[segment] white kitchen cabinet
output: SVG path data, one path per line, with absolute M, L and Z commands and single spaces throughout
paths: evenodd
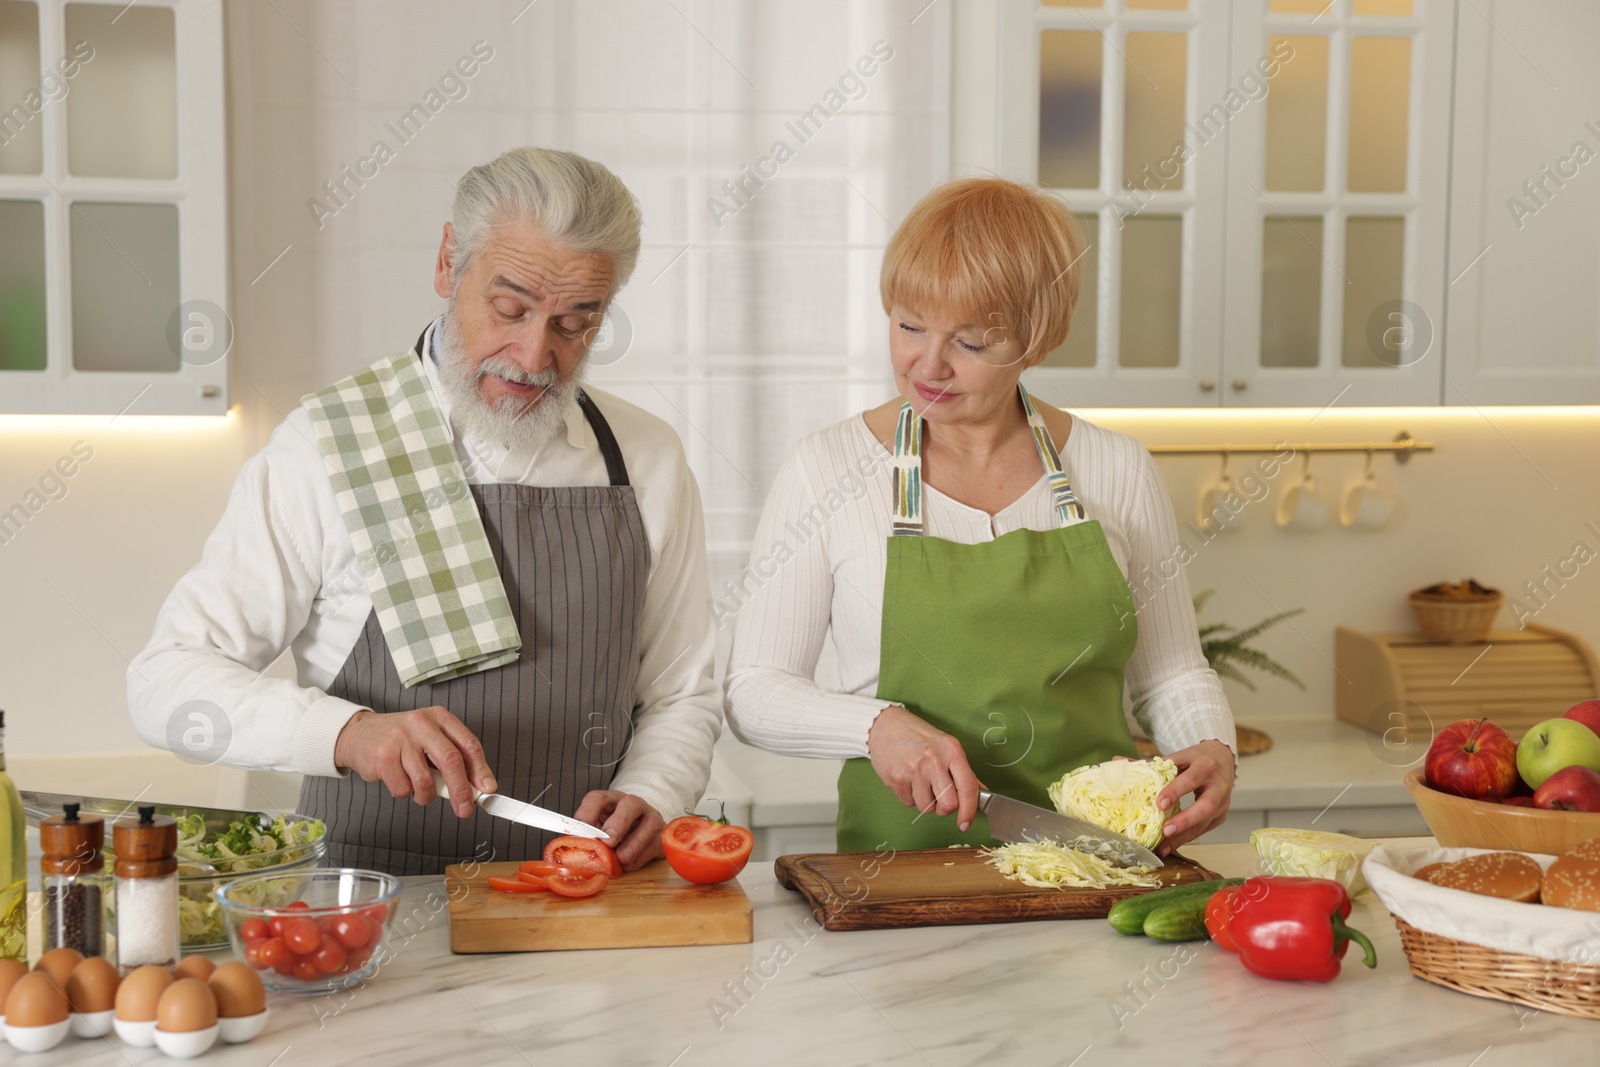
M 1600 7 L 1587 0 L 1542 0 L 1538 3 L 1477 0 L 1463 7 L 1459 25 L 1454 136 L 1445 402 L 1451 405 L 1600 403 L 1600 106 L 1600 68 L 1593 56 L 1600 34 Z
M 1545 3 L 1431 0 L 966 0 L 962 28 L 990 17 L 995 33 L 957 33 L 957 89 L 968 89 L 954 111 L 957 164 L 983 166 L 1059 194 L 1087 227 L 1084 285 L 1072 336 L 1027 378 L 1042 398 L 1067 406 L 1279 407 L 1597 403 L 1600 395 L 1600 177 L 1600 113 L 1584 111 L 1600 94 L 1600 71 L 1588 53 L 1600 35 L 1600 8 L 1581 0 Z

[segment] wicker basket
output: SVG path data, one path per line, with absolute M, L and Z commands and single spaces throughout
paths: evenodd
M 1563 962 L 1497 950 L 1422 931 L 1395 915 L 1394 919 L 1412 973 L 1421 979 L 1474 996 L 1520 1004 L 1550 1012 L 1590 1019 L 1600 1019 L 1600 966 Z
M 1482 641 L 1487 635 L 1504 602 L 1503 594 L 1492 589 L 1472 596 L 1447 596 L 1436 594 L 1429 590 L 1419 590 L 1410 594 L 1408 599 L 1422 633 L 1428 640 L 1456 644 L 1468 644 Z

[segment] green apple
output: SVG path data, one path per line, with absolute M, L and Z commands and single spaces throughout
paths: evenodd
M 1538 723 L 1527 732 L 1517 749 L 1517 768 L 1524 781 L 1535 790 L 1553 774 L 1566 767 L 1580 765 L 1600 771 L 1600 735 L 1582 723 L 1564 718 L 1557 718 Z

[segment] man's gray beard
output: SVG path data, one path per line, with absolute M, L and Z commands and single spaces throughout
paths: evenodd
M 450 420 L 461 430 L 513 450 L 519 446 L 534 450 L 558 434 L 576 398 L 587 368 L 587 357 L 580 360 L 565 383 L 560 382 L 557 370 L 553 366 L 533 375 L 501 357 L 489 357 L 473 368 L 460 337 L 452 308 L 442 318 L 439 339 L 439 380 L 450 405 Z M 507 395 L 491 405 L 480 392 L 481 379 L 490 373 L 510 381 L 543 386 L 545 390 L 530 409 L 528 399 Z

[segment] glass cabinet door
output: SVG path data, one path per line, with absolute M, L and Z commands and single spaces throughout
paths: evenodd
M 1238 406 L 1404 405 L 1441 403 L 1445 285 L 1444 251 L 1454 6 L 1447 0 L 1269 0 L 1235 6 L 1232 65 L 1258 54 L 1268 62 L 1265 100 L 1240 112 L 1231 128 L 1227 245 L 1228 285 L 1224 343 L 1224 404 Z

